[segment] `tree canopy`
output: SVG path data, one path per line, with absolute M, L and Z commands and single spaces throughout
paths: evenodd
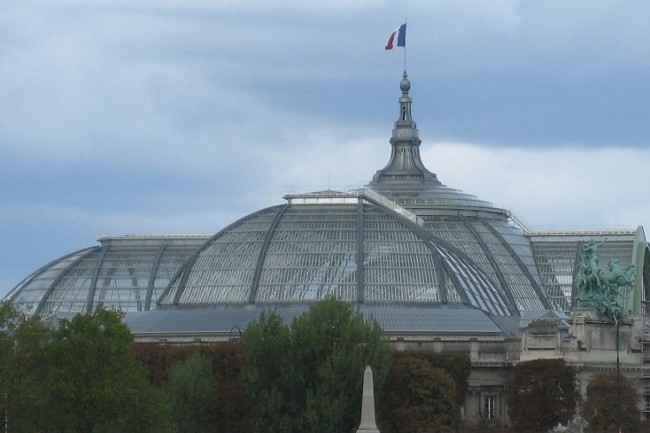
M 212 361 L 206 356 L 195 350 L 186 360 L 177 362 L 170 367 L 169 378 L 165 391 L 171 405 L 174 418 L 180 431 L 186 433 L 200 433 L 213 431 L 216 420 L 212 418 L 217 404 L 217 392 L 212 370 Z
M 185 345 L 177 345 L 153 343 L 136 342 L 133 346 L 137 359 L 146 366 L 148 373 L 148 380 L 156 387 L 169 391 L 173 366 L 182 364 L 193 355 L 209 359 L 217 401 L 210 416 L 212 422 L 210 431 L 217 433 L 249 433 L 253 430 L 252 409 L 252 402 L 244 384 L 242 376 L 243 366 L 246 362 L 246 353 L 244 345 L 239 341 L 219 341 L 219 342 Z M 207 382 L 210 376 L 206 372 L 203 379 Z M 172 411 L 176 410 L 177 406 L 172 403 Z
M 324 431 L 353 432 L 358 426 L 361 404 L 363 374 L 366 364 L 373 368 L 376 389 L 381 388 L 390 364 L 390 351 L 381 329 L 375 321 L 365 322 L 362 315 L 346 303 L 333 299 L 329 299 L 315 304 L 306 313 L 294 319 L 288 327 L 279 315 L 273 312 L 263 315 L 244 331 L 244 340 L 249 358 L 249 366 L 245 374 L 248 388 L 255 405 L 255 427 L 257 432 L 280 433 L 306 432 L 319 433 Z
M 44 325 L 39 318 L 23 314 L 15 310 L 10 303 L 0 303 L 0 405 L 2 418 L 6 423 L 6 428 L 16 431 L 31 432 L 44 431 L 43 417 L 33 414 L 42 414 L 49 410 L 47 396 L 48 390 L 46 382 L 47 378 L 47 348 L 51 340 L 51 329 Z
M 401 356 L 396 358 L 391 369 L 387 380 L 386 387 L 391 393 L 384 394 L 381 404 L 381 412 L 386 415 L 382 417 L 382 432 L 387 433 L 398 432 L 402 433 L 439 432 L 454 432 L 460 414 L 457 402 L 457 386 L 450 374 L 446 370 L 433 366 L 425 357 L 409 356 Z
M 97 432 L 102 431 L 142 432 L 149 431 L 172 431 L 169 406 L 161 393 L 150 386 L 146 379 L 144 367 L 136 361 L 132 348 L 132 335 L 123 323 L 119 312 L 99 308 L 91 314 L 79 314 L 70 319 L 62 319 L 53 332 L 53 339 L 49 346 L 48 381 L 53 407 L 50 423 L 57 431 Z
M 547 431 L 559 423 L 566 424 L 573 416 L 580 399 L 580 395 L 576 385 L 576 373 L 574 369 L 565 363 L 564 359 L 540 359 L 520 363 L 513 367 L 512 377 L 507 390 L 508 413 L 513 427 L 520 432 L 534 432 Z
M 169 406 L 163 395 L 148 383 L 143 365 L 136 360 L 132 348 L 132 337 L 128 329 L 121 321 L 120 313 L 101 308 L 90 314 L 79 314 L 69 319 L 61 319 L 54 328 L 47 327 L 39 317 L 22 315 L 6 303 L 0 306 L 0 329 L 4 330 L 0 343 L 3 349 L 0 358 L 0 373 L 6 397 L 2 403 L 10 431 L 91 432 L 170 432 L 176 429 L 171 421 Z
M 640 431 L 640 413 L 638 407 L 638 395 L 628 379 L 622 373 L 618 379 L 619 390 L 617 393 L 617 371 L 598 373 L 590 381 L 587 387 L 587 395 L 582 414 L 588 423 L 587 432 L 596 433 L 618 432 L 619 415 L 621 429 L 627 433 L 636 433 Z

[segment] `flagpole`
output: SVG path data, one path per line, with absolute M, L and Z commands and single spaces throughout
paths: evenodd
M 405 0 L 404 5 L 404 23 L 406 26 L 407 29 L 408 27 L 408 6 Z M 404 73 L 406 73 L 406 34 L 404 37 Z
M 406 37 L 405 35 L 404 48 L 404 72 L 406 72 Z M 408 22 L 406 18 L 406 9 L 404 12 L 404 24 L 408 24 Z M 408 25 L 405 27 L 408 28 Z M 406 8 L 406 6 L 403 7 Z
M 406 71 L 406 31 L 407 25 L 405 21 L 402 25 L 392 32 L 385 47 L 385 50 L 391 50 L 397 47 L 403 48 L 403 55 L 404 71 Z

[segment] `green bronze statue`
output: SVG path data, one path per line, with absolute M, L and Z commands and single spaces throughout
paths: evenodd
M 625 270 L 621 270 L 617 259 L 609 259 L 607 272 L 603 271 L 599 265 L 598 247 L 602 245 L 605 241 L 598 243 L 592 240 L 582 246 L 581 260 L 578 268 L 577 279 L 578 295 L 577 293 L 578 306 L 583 309 L 595 310 L 600 314 L 612 319 L 617 323 L 625 314 L 621 288 L 629 288 L 633 286 L 636 274 L 636 266 L 630 265 Z

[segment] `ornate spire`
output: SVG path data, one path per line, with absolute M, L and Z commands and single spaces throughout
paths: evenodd
M 399 106 L 400 110 L 399 117 L 395 122 L 390 141 L 392 148 L 390 160 L 386 166 L 375 173 L 371 184 L 390 182 L 417 181 L 441 185 L 435 174 L 428 171 L 420 159 L 419 147 L 421 142 L 415 121 L 412 119 L 411 110 L 412 99 L 408 96 L 411 85 L 405 70 L 399 87 L 403 94 L 399 99 Z

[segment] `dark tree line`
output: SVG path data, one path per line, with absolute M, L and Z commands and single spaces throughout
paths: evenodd
M 100 309 L 90 314 L 81 314 L 49 326 L 38 317 L 20 314 L 8 304 L 0 304 L 0 414 L 10 432 L 167 432 L 214 433 L 355 431 L 359 421 L 363 370 L 368 364 L 374 367 L 379 426 L 383 433 L 460 432 L 459 409 L 465 400 L 471 366 L 468 353 L 440 353 L 424 352 L 390 353 L 383 332 L 375 322 L 367 322 L 351 306 L 331 299 L 314 305 L 308 312 L 287 324 L 275 313 L 265 314 L 244 331 L 244 341 L 182 346 L 135 343 L 119 312 Z M 594 376 L 587 389 L 587 398 L 582 406 L 576 386 L 576 371 L 561 360 L 538 360 L 519 363 L 515 367 L 506 393 L 513 432 L 545 432 L 560 423 L 565 424 L 579 411 L 589 423 L 588 433 L 615 432 L 619 420 L 624 432 L 640 432 L 637 394 L 624 376 L 620 376 L 618 393 L 614 372 Z
M 565 363 L 564 359 L 540 359 L 520 363 L 514 367 L 508 389 L 507 399 L 511 424 L 517 431 L 534 433 L 545 432 L 561 423 L 566 425 L 573 416 L 580 402 L 580 396 L 576 382 L 576 371 Z
M 20 432 L 94 432 L 172 432 L 176 430 L 171 418 L 171 409 L 166 398 L 147 381 L 144 365 L 136 360 L 132 347 L 132 337 L 117 312 L 99 309 L 92 314 L 79 314 L 70 319 L 62 319 L 53 327 L 46 326 L 39 317 L 23 315 L 4 302 L 0 307 L 0 411 L 3 415 L 6 430 Z
M 163 345 L 155 343 L 135 343 L 134 348 L 137 357 L 147 368 L 147 378 L 156 388 L 163 389 L 170 398 L 170 389 L 173 382 L 174 369 L 180 366 L 186 367 L 182 375 L 190 376 L 183 382 L 192 383 L 197 380 L 195 376 L 200 376 L 196 388 L 178 391 L 201 396 L 201 388 L 207 385 L 214 390 L 213 404 L 205 405 L 201 402 L 198 409 L 204 413 L 200 416 L 209 421 L 202 424 L 202 432 L 225 433 L 250 433 L 253 428 L 252 401 L 249 396 L 242 378 L 242 372 L 245 367 L 245 347 L 239 342 L 220 342 L 203 345 Z M 178 405 L 174 407 L 174 420 L 180 425 L 184 416 Z M 195 357 L 200 358 L 203 365 L 193 369 L 191 359 Z M 207 373 L 207 363 L 209 363 L 211 372 Z
M 587 433 L 613 433 L 618 432 L 619 423 L 622 430 L 627 433 L 637 433 L 650 430 L 641 430 L 640 413 L 638 406 L 638 395 L 629 380 L 623 374 L 618 377 L 616 371 L 609 371 L 598 374 L 591 379 L 587 387 L 587 395 L 583 410 L 583 415 L 588 422 Z
M 260 318 L 244 335 L 245 343 L 220 343 L 202 346 L 178 346 L 151 344 L 136 344 L 137 357 L 148 365 L 151 381 L 162 387 L 168 381 L 169 366 L 187 358 L 196 349 L 213 361 L 213 374 L 217 385 L 218 403 L 214 418 L 220 420 L 211 432 L 253 432 L 253 420 L 257 420 L 259 431 L 294 431 L 294 419 L 303 424 L 301 412 L 307 413 L 309 404 L 305 397 L 309 392 L 313 402 L 317 397 L 328 398 L 327 392 L 343 393 L 347 402 L 356 405 L 340 413 L 347 416 L 324 422 L 347 422 L 353 431 L 358 427 L 362 374 L 353 373 L 355 362 L 361 367 L 369 354 L 379 347 L 382 358 L 386 356 L 383 338 L 376 328 L 370 333 L 372 342 L 353 343 L 344 341 L 355 335 L 367 336 L 368 328 L 349 306 L 335 302 L 319 306 L 298 320 L 298 325 L 286 324 L 278 315 L 272 314 Z M 378 423 L 382 432 L 409 431 L 398 428 L 403 423 L 394 421 L 401 418 L 408 428 L 435 428 L 429 431 L 456 431 L 460 405 L 464 401 L 470 369 L 469 355 L 465 353 L 445 353 L 420 352 L 416 353 L 394 353 L 392 363 L 383 380 L 381 370 L 375 363 L 375 376 Z M 414 404 L 416 399 L 405 398 L 412 390 L 424 396 L 417 401 L 418 409 L 428 408 L 417 422 L 408 421 L 408 407 Z M 423 382 L 419 373 L 408 368 L 414 364 L 422 364 L 425 375 L 433 371 L 432 381 Z M 259 385 L 259 389 L 248 392 L 243 379 L 249 380 L 248 386 Z M 311 412 L 315 431 L 318 427 L 318 413 Z M 298 367 L 291 360 L 313 359 L 314 365 L 301 361 Z M 295 382 L 310 384 L 299 390 Z M 299 344 L 300 350 L 290 348 L 292 344 Z M 299 334 L 292 339 L 293 328 Z M 340 375 L 349 375 L 348 383 Z M 327 416 L 333 416 L 329 405 Z M 338 376 L 330 374 L 338 369 Z M 330 377 L 337 378 L 332 385 Z M 318 375 L 319 368 L 325 372 Z M 351 391 L 345 387 L 351 384 Z
M 633 386 L 622 373 L 617 379 L 617 371 L 606 371 L 596 375 L 588 382 L 586 398 L 583 402 L 577 386 L 577 371 L 560 359 L 540 359 L 520 363 L 514 367 L 509 385 L 507 399 L 511 424 L 517 432 L 544 433 L 560 424 L 567 425 L 577 413 L 587 422 L 586 433 L 617 433 L 619 426 L 625 433 L 636 433 L 641 431 L 640 414 L 638 407 L 638 396 Z
M 465 399 L 471 366 L 468 353 L 453 353 L 415 352 L 413 353 L 396 353 L 386 384 L 381 394 L 380 406 L 381 420 L 381 432 L 388 433 L 452 432 L 458 431 L 460 418 L 460 407 Z

